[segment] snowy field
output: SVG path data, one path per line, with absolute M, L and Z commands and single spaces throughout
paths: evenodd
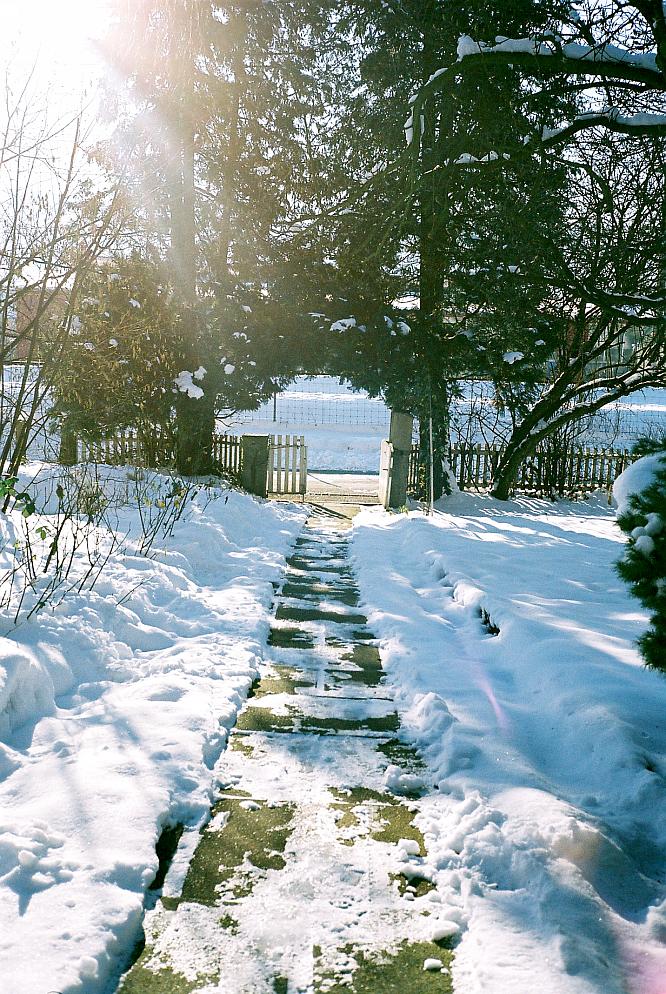
M 255 412 L 242 412 L 218 420 L 218 430 L 238 434 L 304 435 L 308 448 L 308 466 L 314 472 L 332 472 L 378 474 L 381 441 L 389 436 L 390 411 L 381 399 L 371 398 L 330 376 L 299 377 L 282 392 Z M 584 422 L 577 431 L 572 443 L 603 448 L 629 449 L 641 435 L 659 436 L 666 433 L 666 389 L 651 388 L 612 404 Z M 451 403 L 452 442 L 472 444 L 499 444 L 506 440 L 510 432 L 510 419 L 498 415 L 492 402 L 490 384 L 462 383 L 462 396 Z M 44 403 L 42 417 L 31 438 L 28 455 L 33 459 L 57 460 L 59 433 L 50 431 Z M 23 367 L 10 365 L 4 368 L 4 404 L 9 407 L 18 389 Z
M 390 412 L 382 400 L 369 398 L 364 392 L 353 391 L 348 385 L 339 383 L 334 377 L 319 376 L 311 378 L 300 377 L 273 401 L 266 403 L 257 412 L 241 412 L 230 420 L 225 420 L 220 427 L 233 434 L 305 435 L 308 448 L 308 468 L 316 472 L 379 473 L 381 441 L 389 437 Z
M 666 981 L 666 762 L 666 678 L 644 669 L 633 643 L 648 620 L 612 569 L 622 550 L 622 537 L 608 506 L 518 500 L 504 505 L 485 497 L 457 494 L 443 501 L 434 517 L 389 515 L 378 509 L 363 511 L 354 524 L 354 552 L 366 614 L 381 642 L 382 659 L 402 713 L 404 733 L 425 752 L 436 794 L 422 800 L 420 817 L 443 917 L 459 924 L 463 935 L 453 963 L 454 991 L 465 994 L 664 994 Z
M 382 401 L 370 398 L 331 377 L 321 376 L 310 378 L 300 377 L 272 402 L 265 404 L 256 412 L 241 412 L 233 418 L 220 423 L 220 429 L 236 434 L 283 434 L 304 435 L 308 446 L 308 466 L 316 472 L 378 473 L 381 441 L 388 437 L 390 413 Z M 641 435 L 659 436 L 666 433 L 666 388 L 642 391 L 610 405 L 582 425 L 572 443 L 602 448 L 630 448 Z M 462 383 L 462 396 L 452 402 L 452 442 L 472 444 L 499 444 L 506 440 L 511 432 L 509 418 L 499 416 L 492 402 L 490 385 L 485 383 Z
M 261 503 L 239 493 L 219 491 L 199 496 L 171 537 L 152 550 L 151 559 L 138 554 L 131 534 L 109 560 L 93 592 L 73 593 L 54 611 L 47 609 L 13 629 L 5 616 L 0 644 L 0 989 L 3 994 L 45 994 L 50 991 L 100 994 L 117 974 L 140 935 L 145 893 L 157 870 L 156 842 L 164 825 L 185 822 L 195 840 L 198 826 L 207 818 L 214 789 L 214 767 L 264 654 L 274 582 L 282 575 L 285 553 L 303 524 L 304 512 L 289 505 Z M 118 533 L 138 532 L 136 511 L 119 511 Z M 14 552 L 12 520 L 4 525 L 2 568 Z
M 643 668 L 634 643 L 648 619 L 612 570 L 624 540 L 605 501 L 570 504 L 521 499 L 500 504 L 487 497 L 455 494 L 430 518 L 363 511 L 355 521 L 353 545 L 362 598 L 401 712 L 404 734 L 423 750 L 434 792 L 418 801 L 441 920 L 461 931 L 453 971 L 455 994 L 664 994 L 666 971 L 666 764 L 666 679 Z M 174 531 L 146 557 L 137 551 L 138 511 L 121 502 L 115 526 L 120 543 L 93 591 L 78 593 L 13 628 L 8 611 L 0 612 L 0 990 L 9 994 L 108 994 L 140 931 L 147 889 L 157 870 L 155 844 L 164 826 L 184 821 L 188 829 L 173 872 L 178 880 L 215 792 L 215 767 L 265 650 L 273 588 L 306 514 L 300 506 L 260 502 L 231 491 L 202 492 Z M 2 520 L 1 572 L 20 554 L 21 531 L 12 516 Z M 54 469 L 42 466 L 38 491 L 46 502 L 34 525 L 52 522 Z M 644 396 L 638 419 L 666 410 L 659 398 Z M 128 473 L 119 468 L 108 477 L 132 493 Z M 351 448 L 356 440 L 347 425 L 335 437 Z

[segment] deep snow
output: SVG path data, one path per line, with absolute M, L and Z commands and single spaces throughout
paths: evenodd
M 453 963 L 454 988 L 462 994 L 535 994 L 662 994 L 666 988 L 666 888 L 664 878 L 666 843 L 666 679 L 643 668 L 633 642 L 648 620 L 612 570 L 623 544 L 611 510 L 602 503 L 568 505 L 522 499 L 504 505 L 486 497 L 458 494 L 443 502 L 434 517 L 394 515 L 367 509 L 354 521 L 354 549 L 362 599 L 372 627 L 381 640 L 382 660 L 401 712 L 404 733 L 424 751 L 439 796 L 423 799 L 421 820 L 439 893 L 445 895 L 442 915 L 460 923 L 464 933 Z
M 435 790 L 416 803 L 429 854 L 420 870 L 436 883 L 437 922 L 462 937 L 453 962 L 454 988 L 462 994 L 663 994 L 666 974 L 666 891 L 662 874 L 666 844 L 666 680 L 642 667 L 634 642 L 648 620 L 611 568 L 622 551 L 622 536 L 606 503 L 572 504 L 521 499 L 503 505 L 487 497 L 456 494 L 432 517 L 365 511 L 355 520 L 353 546 L 361 594 L 408 737 L 420 747 L 429 765 L 425 783 Z M 111 559 L 97 587 L 25 622 L 0 642 L 0 864 L 0 989 L 3 994 L 101 994 L 112 982 L 140 931 L 145 892 L 156 871 L 155 840 L 164 824 L 185 821 L 189 828 L 169 879 L 175 893 L 214 793 L 215 765 L 265 650 L 273 582 L 281 579 L 285 552 L 303 523 L 303 510 L 224 492 L 212 501 L 200 500 L 152 560 L 138 555 L 131 536 Z M 399 791 L 404 772 L 390 767 L 386 785 Z M 130 510 L 120 512 L 119 529 L 137 525 Z
M 281 577 L 285 553 L 303 524 L 304 512 L 284 504 L 268 504 L 228 490 L 211 500 L 198 500 L 152 559 L 138 555 L 131 539 L 110 559 L 94 591 L 71 595 L 55 610 L 36 615 L 0 640 L 0 989 L 3 994 L 34 994 L 102 991 L 120 970 L 139 935 L 145 891 L 157 873 L 156 842 L 163 825 L 184 822 L 189 828 L 180 859 L 209 813 L 214 784 L 213 768 L 264 653 L 274 582 Z M 119 514 L 121 531 L 136 524 L 136 511 L 127 508 Z

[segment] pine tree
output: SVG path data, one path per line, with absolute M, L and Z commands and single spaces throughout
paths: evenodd
M 339 368 L 358 385 L 400 398 L 424 425 L 432 412 L 437 453 L 444 457 L 448 446 L 448 407 L 456 377 L 490 371 L 507 381 L 517 373 L 506 363 L 492 361 L 508 351 L 534 352 L 534 342 L 548 338 L 543 329 L 534 334 L 545 289 L 543 258 L 547 243 L 539 240 L 541 226 L 561 223 L 560 202 L 551 193 L 561 185 L 561 177 L 549 166 L 525 151 L 525 139 L 536 123 L 553 124 L 557 112 L 556 101 L 534 98 L 526 111 L 524 93 L 516 94 L 517 74 L 508 68 L 490 94 L 473 78 L 426 108 L 423 119 L 407 118 L 411 93 L 456 57 L 457 38 L 467 30 L 492 39 L 499 32 L 518 32 L 546 26 L 559 4 L 522 0 L 490 4 L 476 0 L 453 4 L 422 0 L 377 4 L 362 1 L 337 4 L 341 52 L 351 69 L 337 87 L 338 121 L 331 140 L 339 158 L 345 160 L 346 174 L 339 189 L 342 209 L 333 218 L 337 238 L 333 250 L 340 289 L 335 317 L 351 312 L 351 301 L 358 301 L 357 326 L 376 325 L 379 349 L 371 335 L 343 345 Z M 408 317 L 410 336 L 391 336 L 382 318 L 401 297 L 419 302 Z M 491 147 L 500 150 L 493 161 L 474 163 Z M 422 138 L 405 151 L 405 130 L 410 138 L 420 132 Z M 542 362 L 544 353 L 535 356 L 534 369 Z M 329 211 L 323 224 L 332 225 Z
M 639 647 L 648 666 L 666 672 L 666 437 L 659 443 L 637 447 L 635 454 L 663 453 L 660 467 L 655 474 L 653 482 L 641 493 L 630 495 L 627 508 L 618 517 L 618 523 L 629 538 L 624 556 L 616 566 L 617 572 L 629 585 L 632 592 L 651 613 L 651 626 L 639 639 Z
M 115 143 L 126 161 L 137 148 L 129 178 L 137 206 L 138 237 L 161 256 L 187 311 L 190 328 L 188 369 L 207 368 L 203 397 L 178 396 L 179 469 L 192 474 L 206 468 L 216 409 L 236 406 L 240 392 L 235 381 L 244 381 L 249 398 L 260 398 L 271 392 L 287 370 L 294 371 L 296 356 L 285 335 L 267 347 L 272 368 L 253 349 L 243 358 L 243 370 L 229 355 L 239 353 L 238 341 L 256 345 L 277 331 L 276 299 L 285 282 L 283 228 L 311 158 L 303 123 L 322 97 L 308 71 L 317 50 L 317 31 L 328 30 L 328 21 L 312 3 L 267 4 L 254 0 L 223 5 L 201 0 L 116 0 L 116 34 L 109 41 L 109 56 L 129 84 L 129 110 Z M 288 328 L 293 316 L 289 294 L 283 294 L 282 324 Z M 292 270 L 302 269 L 302 254 L 297 251 Z M 127 37 L 138 39 L 136 45 L 127 46 Z

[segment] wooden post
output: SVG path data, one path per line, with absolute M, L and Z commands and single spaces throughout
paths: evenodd
M 261 497 L 266 497 L 268 492 L 269 458 L 269 447 L 270 437 L 266 435 L 244 435 L 241 439 L 241 484 L 248 492 Z
M 66 423 L 62 424 L 58 460 L 61 465 L 75 465 L 78 461 L 78 440 L 75 432 Z
M 300 494 L 305 495 L 307 491 L 307 449 L 304 436 L 300 436 L 300 461 L 299 472 L 300 476 L 299 481 L 299 490 Z

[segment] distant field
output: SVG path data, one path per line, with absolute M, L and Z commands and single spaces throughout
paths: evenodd
M 314 471 L 378 473 L 381 440 L 388 436 L 390 412 L 384 403 L 339 383 L 334 377 L 317 376 L 312 378 L 300 377 L 282 393 L 255 412 L 243 412 L 221 427 L 234 434 L 288 434 L 305 435 L 308 446 L 308 465 Z M 614 403 L 582 424 L 575 443 L 603 448 L 630 448 L 639 436 L 666 434 L 666 389 L 649 389 Z M 490 443 L 504 441 L 511 431 L 507 417 L 499 416 L 492 401 L 491 389 L 489 383 L 464 383 L 461 397 L 452 402 L 452 439 L 459 442 Z

